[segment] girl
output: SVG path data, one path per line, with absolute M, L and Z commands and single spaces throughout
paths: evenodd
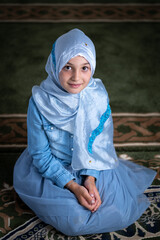
M 28 139 L 28 147 L 22 154 L 15 165 L 14 172 L 14 187 L 21 198 L 36 214 L 42 220 L 67 235 L 79 235 L 108 232 L 123 229 L 136 221 L 149 205 L 149 203 L 143 192 L 152 182 L 156 174 L 153 170 L 119 159 L 116 154 L 113 143 L 113 125 L 108 95 L 101 80 L 93 78 L 96 64 L 96 57 L 94 45 L 90 39 L 81 31 L 77 29 L 74 29 L 58 38 L 54 44 L 46 65 L 46 70 L 48 74 L 47 79 L 42 82 L 40 86 L 34 86 L 32 90 L 32 96 L 29 103 L 27 119 Z

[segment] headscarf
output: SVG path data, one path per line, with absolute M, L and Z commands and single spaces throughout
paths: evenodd
M 32 95 L 38 109 L 44 117 L 58 128 L 67 131 L 72 134 L 74 133 L 73 142 L 72 168 L 76 170 L 85 169 L 94 169 L 99 170 L 110 169 L 116 167 L 118 163 L 117 156 L 113 144 L 113 125 L 110 106 L 107 92 L 101 80 L 93 78 L 96 64 L 96 54 L 93 42 L 79 29 L 74 29 L 59 37 L 53 45 L 52 51 L 48 58 L 46 66 L 46 72 L 48 73 L 48 77 L 38 86 L 34 86 L 32 89 Z M 77 56 L 82 56 L 90 63 L 92 75 L 88 85 L 79 94 L 72 94 L 65 91 L 61 86 L 59 80 L 59 74 L 62 69 L 70 59 Z

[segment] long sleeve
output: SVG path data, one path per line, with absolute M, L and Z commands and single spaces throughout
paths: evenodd
M 58 186 L 62 188 L 71 180 L 74 179 L 73 175 L 63 167 L 63 166 L 58 159 L 54 156 L 53 155 L 50 148 L 48 139 L 43 128 L 42 121 L 40 114 L 32 98 L 31 97 L 28 109 L 27 120 L 28 142 L 28 146 L 29 154 L 32 156 L 34 165 L 42 175 L 42 176 L 51 180 Z

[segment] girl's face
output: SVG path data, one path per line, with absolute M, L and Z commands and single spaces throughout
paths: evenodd
M 91 76 L 91 69 L 90 65 L 87 60 L 83 57 L 79 56 L 77 56 L 73 58 L 69 60 L 69 61 L 62 69 L 59 74 L 59 80 L 61 85 L 68 93 L 75 94 L 80 93 L 88 84 L 90 80 Z

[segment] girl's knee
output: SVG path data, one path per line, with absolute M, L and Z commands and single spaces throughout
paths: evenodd
M 77 215 L 77 216 L 63 217 L 62 218 L 60 222 L 61 222 L 60 226 L 58 227 L 61 232 L 68 236 L 75 236 L 82 235 L 82 230 L 84 226 L 84 219 L 80 216 Z
M 73 236 L 82 235 L 82 231 L 85 225 L 85 217 L 81 216 L 77 216 L 79 215 L 72 217 L 71 216 L 68 223 L 69 223 L 70 234 L 69 235 Z
M 78 216 L 78 213 L 77 216 L 52 216 L 44 217 L 40 219 L 52 226 L 57 230 L 68 236 L 75 236 L 82 235 L 82 231 L 84 227 L 85 223 L 84 221 L 85 221 L 83 217 L 82 216 Z

